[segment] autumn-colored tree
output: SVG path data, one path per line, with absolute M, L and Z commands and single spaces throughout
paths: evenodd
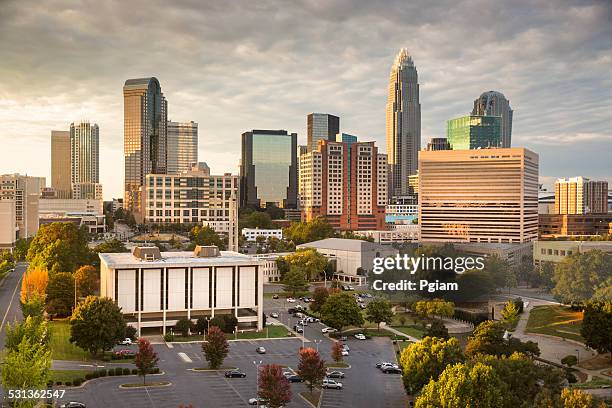
M 40 267 L 31 269 L 25 273 L 22 280 L 20 299 L 21 303 L 27 303 L 30 298 L 35 294 L 44 298 L 46 294 L 46 291 L 49 279 L 49 275 L 47 270 Z
M 223 332 L 218 326 L 211 326 L 206 337 L 206 341 L 202 345 L 202 350 L 211 369 L 218 369 L 229 352 L 229 345 Z
M 159 359 L 150 342 L 143 338 L 138 339 L 138 351 L 135 357 L 134 362 L 138 370 L 138 374 L 143 377 L 143 384 L 146 384 L 145 380 L 147 374 L 151 373 L 156 367 Z
M 31 267 L 41 267 L 46 269 L 51 273 L 66 271 L 72 272 L 82 265 L 88 264 L 92 260 L 91 252 L 88 247 L 88 233 L 86 229 L 77 227 L 74 223 L 66 222 L 56 222 L 49 224 L 41 225 L 28 250 L 27 259 Z
M 90 265 L 86 265 L 81 267 L 74 273 L 74 277 L 77 289 L 77 293 L 79 297 L 85 297 L 93 295 L 97 293 L 99 285 L 99 280 L 98 273 L 95 267 Z
M 261 365 L 258 372 L 259 377 L 258 382 L 259 382 L 258 397 L 265 401 L 265 406 L 272 408 L 279 408 L 289 403 L 292 396 L 290 383 L 283 373 L 283 369 L 280 365 L 272 364 Z
M 339 363 L 343 361 L 343 354 L 342 356 L 343 347 L 341 343 L 339 342 L 333 342 L 332 347 L 331 354 L 332 358 L 335 362 Z
M 453 302 L 448 302 L 441 299 L 435 299 L 431 300 L 423 301 L 416 302 L 414 306 L 416 313 L 426 318 L 432 316 L 436 316 L 451 317 L 454 313 L 454 306 Z
M 325 363 L 320 357 L 319 352 L 312 348 L 302 348 L 299 353 L 298 374 L 302 377 L 307 384 L 311 393 L 312 393 L 314 387 L 318 387 L 321 385 L 326 373 Z

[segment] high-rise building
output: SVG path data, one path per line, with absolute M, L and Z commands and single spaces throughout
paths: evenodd
M 307 117 L 307 145 L 308 151 L 316 150 L 317 146 L 319 140 L 329 140 L 334 141 L 339 131 L 339 117 L 330 114 L 320 113 L 310 113 Z
M 388 101 L 386 107 L 386 141 L 390 172 L 389 193 L 391 197 L 408 196 L 408 177 L 416 173 L 418 165 L 418 156 L 421 144 L 421 109 L 419 99 L 419 92 L 418 73 L 411 56 L 409 56 L 408 51 L 404 48 L 398 54 L 391 69 L 388 90 Z
M 510 106 L 510 102 L 502 93 L 494 91 L 490 91 L 482 93 L 479 98 L 474 101 L 474 106 L 472 111 L 472 115 L 487 116 L 501 116 L 501 147 L 506 148 L 511 147 L 511 137 L 512 129 L 513 111 Z
M 538 234 L 538 176 L 539 160 L 537 154 L 523 148 L 500 149 L 435 151 L 422 151 L 419 160 L 419 224 L 421 231 L 421 240 L 425 242 L 524 243 L 536 239 Z
M 11 250 L 15 245 L 17 237 L 17 225 L 15 207 L 15 200 L 9 199 L 0 199 L 0 252 L 4 250 Z
M 47 180 L 43 177 L 34 177 L 17 174 L 7 174 L 5 175 L 0 175 L 0 200 L 4 201 L 6 200 L 14 203 L 14 209 L 16 225 L 10 226 L 1 225 L 0 228 L 13 228 L 17 238 L 27 238 L 35 235 L 38 230 L 39 224 L 39 200 L 42 192 L 45 188 Z
M 300 203 L 303 221 L 309 221 L 319 216 L 324 216 L 336 230 L 377 230 L 384 229 L 385 221 L 384 215 L 387 198 L 387 155 L 379 153 L 374 142 L 345 143 L 321 140 L 317 149 L 300 157 Z
M 102 187 L 99 181 L 99 129 L 98 125 L 83 121 L 79 123 L 71 123 L 70 128 L 71 183 L 72 199 L 91 199 L 102 200 Z
M 240 169 L 241 185 L 241 192 L 240 197 L 242 206 L 261 207 L 272 205 L 282 208 L 296 208 L 297 202 L 297 176 L 298 172 L 297 153 L 297 133 L 288 134 L 286 130 L 253 130 L 242 134 L 242 149 Z
M 192 165 L 198 161 L 198 123 L 194 122 L 175 122 L 169 121 L 167 125 L 167 174 L 180 174 L 181 172 L 190 170 Z
M 350 144 L 355 143 L 358 141 L 358 137 L 356 136 L 345 133 L 338 133 L 337 135 L 336 133 L 335 141 L 338 142 L 342 142 Z
M 142 220 L 141 207 L 141 190 L 147 174 L 165 174 L 167 170 L 167 102 L 161 90 L 161 86 L 156 78 L 127 79 L 123 88 L 124 100 L 124 141 L 125 173 L 124 188 L 126 209 L 133 212 L 138 219 Z
M 56 198 L 71 198 L 71 143 L 69 131 L 55 131 L 51 130 L 51 186 L 55 191 Z
M 451 147 L 446 137 L 442 138 L 432 138 L 428 144 L 426 150 L 431 151 L 447 150 L 451 150 Z
M 452 150 L 462 150 L 492 148 L 496 148 L 501 147 L 501 117 L 497 116 L 481 116 L 469 115 L 449 120 L 447 123 L 447 140 Z
M 575 177 L 571 178 L 562 178 L 557 180 L 555 184 L 555 214 L 606 214 L 608 211 L 607 199 L 608 193 L 608 185 L 607 181 L 593 181 L 583 177 Z

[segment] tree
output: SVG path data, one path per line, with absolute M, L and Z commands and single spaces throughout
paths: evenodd
M 511 266 L 507 260 L 502 260 L 499 256 L 494 254 L 486 258 L 484 264 L 484 269 L 491 277 L 494 283 L 497 288 L 503 287 L 508 285 L 512 280 L 513 271 Z
M 97 293 L 99 285 L 99 277 L 96 268 L 90 265 L 86 265 L 79 268 L 74 274 L 74 278 L 76 282 L 77 291 L 78 297 L 85 297 L 93 295 Z
M 503 384 L 495 373 L 492 367 L 480 363 L 470 366 L 460 363 L 446 367 L 437 380 L 430 381 L 422 390 L 415 402 L 415 408 L 428 408 L 432 407 L 455 408 L 471 407 L 478 408 L 499 408 L 505 406 L 504 402 L 505 394 L 503 390 Z
M 22 311 L 23 316 L 26 317 L 30 316 L 42 318 L 44 316 L 45 306 L 45 296 L 37 293 L 34 293 L 27 299 L 25 303 L 20 303 L 20 307 Z
M 310 304 L 310 309 L 314 312 L 318 312 L 326 301 L 329 295 L 329 290 L 325 287 L 318 286 L 314 290 L 313 296 L 313 300 Z
M 143 338 L 138 339 L 138 351 L 135 356 L 134 363 L 137 367 L 139 376 L 143 376 L 143 384 L 146 384 L 146 375 L 152 372 L 157 366 L 159 359 L 150 342 Z
M 577 389 L 572 389 L 564 388 L 561 393 L 560 400 L 563 408 L 594 408 L 598 406 L 594 400 L 592 395 Z M 599 407 L 605 408 L 606 404 L 602 403 Z
M 32 238 L 19 238 L 15 243 L 15 247 L 13 251 L 13 256 L 14 254 L 15 261 L 24 261 L 26 258 L 30 243 L 31 243 Z
M 366 319 L 372 322 L 377 323 L 378 331 L 380 331 L 380 323 L 382 322 L 389 323 L 392 319 L 394 315 L 391 305 L 387 300 L 381 299 L 375 299 L 369 302 L 365 310 L 366 312 Z
M 577 356 L 573 355 L 567 355 L 561 359 L 561 364 L 566 365 L 566 366 L 571 368 L 572 366 L 577 364 L 578 362 Z
M 46 291 L 49 279 L 49 275 L 46 269 L 38 267 L 40 268 L 34 268 L 26 272 L 23 277 L 21 286 L 20 299 L 21 303 L 25 303 L 35 294 L 44 299 L 46 295 Z
M 304 272 L 306 279 L 311 280 L 321 275 L 328 263 L 328 261 L 326 257 L 318 252 L 314 249 L 308 248 L 310 249 L 301 249 L 284 257 L 288 263 L 290 268 L 294 266 Z
M 425 336 L 434 337 L 445 339 L 449 339 L 449 335 L 448 330 L 442 321 L 438 320 L 434 320 L 426 331 Z
M 283 279 L 284 290 L 291 293 L 294 297 L 297 292 L 306 290 L 308 287 L 308 282 L 307 282 L 303 271 L 293 264 L 290 268 L 289 272 L 286 273 Z
M 604 302 L 608 301 L 612 301 L 612 278 L 610 278 L 596 289 L 591 299 L 594 301 L 600 301 Z
M 49 340 L 49 335 L 47 323 L 43 318 L 28 316 L 21 322 L 15 321 L 13 325 L 7 322 L 6 333 L 5 346 L 8 350 L 17 352 L 20 343 L 25 339 L 31 341 L 29 342 L 47 345 Z
M 298 373 L 308 385 L 310 392 L 312 393 L 314 387 L 320 387 L 324 378 L 325 378 L 326 370 L 324 361 L 320 358 L 320 354 L 315 349 L 306 347 L 300 350 L 299 354 Z
M 122 253 L 129 252 L 123 242 L 115 238 L 113 238 L 102 243 L 98 245 L 93 250 L 98 253 Z
M 214 229 L 208 226 L 204 226 L 196 225 L 192 229 L 190 233 L 190 238 L 196 245 L 200 245 L 207 246 L 214 245 L 223 251 L 226 247 L 222 238 L 216 233 Z
M 258 393 L 258 397 L 264 400 L 267 407 L 274 408 L 279 408 L 287 404 L 291 401 L 292 396 L 290 383 L 283 373 L 283 369 L 280 365 L 272 364 L 267 364 L 259 367 L 259 377 L 258 381 L 259 385 Z
M 180 333 L 181 333 L 182 336 L 187 337 L 193 325 L 192 321 L 186 318 L 183 318 L 178 320 L 175 326 L 175 330 Z
M 203 317 L 199 317 L 196 322 L 195 327 L 194 325 L 195 329 L 198 333 L 206 333 L 209 324 L 207 319 Z
M 464 356 L 456 338 L 452 338 L 448 340 L 432 337 L 425 337 L 421 342 L 412 344 L 403 350 L 400 356 L 400 361 L 403 371 L 402 377 L 405 389 L 410 394 L 416 394 L 431 380 L 435 381 L 444 370 L 449 365 L 464 361 Z
M 284 229 L 283 234 L 287 240 L 292 241 L 296 244 L 301 244 L 306 242 L 310 242 L 336 236 L 334 229 L 324 217 L 318 217 L 313 220 L 308 222 L 294 222 L 288 227 Z
M 454 306 L 453 302 L 448 302 L 441 299 L 434 299 L 432 300 L 420 301 L 416 302 L 414 306 L 415 312 L 425 318 L 432 316 L 452 317 L 454 313 Z
M 364 320 L 361 311 L 354 298 L 351 294 L 344 292 L 331 294 L 321 309 L 321 313 L 322 319 L 325 323 L 341 332 L 343 327 L 350 326 L 359 326 L 363 324 Z
M 42 267 L 52 273 L 63 271 L 74 271 L 80 266 L 88 264 L 91 259 L 91 253 L 87 245 L 88 241 L 88 234 L 85 228 L 78 228 L 75 224 L 68 222 L 55 222 L 50 224 L 41 225 L 36 235 L 29 246 L 27 257 L 30 267 Z
M 510 299 L 505 305 L 501 313 L 503 318 L 503 322 L 511 326 L 515 324 L 518 320 L 519 316 L 518 315 L 518 309 L 514 301 Z
M 202 350 L 205 356 L 205 358 L 208 362 L 211 369 L 218 369 L 229 352 L 229 345 L 222 330 L 215 326 L 211 326 L 207 335 L 206 340 L 202 345 Z
M 331 355 L 333 360 L 338 363 L 342 362 L 343 360 L 343 354 L 342 356 L 343 347 L 342 343 L 338 342 L 333 342 L 332 345 Z
M 477 326 L 468 340 L 465 350 L 466 355 L 473 356 L 479 353 L 487 354 L 497 356 L 509 356 L 516 352 L 524 353 L 530 355 L 539 355 L 540 353 L 537 343 L 531 341 L 523 342 L 516 338 L 504 339 L 504 334 L 505 330 L 503 325 L 499 322 L 488 320 Z
M 564 258 L 561 262 L 557 263 L 552 280 L 555 285 L 552 292 L 558 300 L 564 303 L 581 303 L 590 299 L 598 287 L 612 277 L 612 257 L 604 252 L 599 250 L 593 250 L 581 253 L 575 253 Z
M 609 335 L 612 333 L 612 301 L 604 302 L 597 301 L 590 302 L 585 305 L 584 313 L 581 330 L 581 334 L 584 339 L 587 346 L 595 349 L 601 352 L 611 352 L 612 359 L 612 336 Z
M 71 331 L 70 342 L 87 351 L 94 355 L 100 350 L 109 350 L 121 340 L 125 338 L 126 326 L 121 310 L 112 299 L 89 296 L 75 308 L 70 319 Z
M 232 332 L 227 330 L 224 317 L 223 315 L 217 315 L 211 319 L 209 324 L 206 326 L 213 326 L 217 327 L 222 331 L 225 333 Z
M 51 275 L 47 289 L 46 306 L 48 314 L 63 316 L 69 316 L 74 305 L 75 294 L 74 292 L 75 288 L 73 274 L 62 272 Z

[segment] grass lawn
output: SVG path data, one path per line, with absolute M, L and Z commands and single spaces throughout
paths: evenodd
M 586 389 L 594 389 L 601 388 L 604 386 L 612 386 L 612 380 L 594 376 L 592 380 L 584 383 L 574 384 L 570 385 L 571 388 Z
M 55 382 L 60 381 L 64 383 L 68 381 L 71 382 L 78 378 L 84 379 L 86 374 L 92 372 L 88 370 L 51 370 L 51 380 Z
M 397 352 L 401 353 L 404 349 L 408 347 L 412 344 L 414 344 L 413 342 L 409 341 L 397 341 L 395 345 L 394 343 L 394 350 Z M 398 358 L 399 360 L 399 355 Z
M 580 336 L 580 331 L 583 317 L 583 313 L 578 311 L 574 311 L 567 307 L 556 305 L 548 306 L 536 306 L 531 310 L 528 321 L 526 331 L 532 333 L 536 333 L 550 335 L 574 340 L 584 342 L 584 339 Z
M 70 325 L 68 320 L 55 320 L 49 322 L 50 336 L 50 349 L 52 353 L 52 358 L 58 360 L 70 360 L 85 361 L 92 360 L 91 354 L 81 349 L 75 345 L 69 342 L 70 334 Z
M 393 327 L 394 329 L 418 339 L 422 339 L 425 333 L 422 329 L 412 326 L 405 326 L 401 327 Z

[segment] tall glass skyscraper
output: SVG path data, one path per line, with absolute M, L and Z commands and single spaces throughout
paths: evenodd
M 307 148 L 309 152 L 317 149 L 318 140 L 327 140 L 334 141 L 338 132 L 339 134 L 339 117 L 330 114 L 320 113 L 310 113 L 307 117 Z
M 72 198 L 79 199 L 87 198 L 90 199 L 102 199 L 102 188 L 99 182 L 99 128 L 97 124 L 91 124 L 85 121 L 78 123 L 71 123 L 70 128 L 71 184 L 72 182 Z
M 167 125 L 167 170 L 168 174 L 177 174 L 191 169 L 191 165 L 198 162 L 198 123 L 192 122 L 175 122 L 169 121 Z
M 482 93 L 479 98 L 474 101 L 474 106 L 472 111 L 472 115 L 489 116 L 501 116 L 501 147 L 506 148 L 511 147 L 511 137 L 512 129 L 513 111 L 510 106 L 509 100 L 501 93 L 496 91 L 490 91 Z
M 453 119 L 447 121 L 447 140 L 450 145 L 452 150 L 464 150 L 490 148 L 496 148 L 500 147 L 501 141 L 501 118 L 498 116 L 483 116 L 470 115 Z
M 398 54 L 391 69 L 389 80 L 388 95 L 388 101 L 386 107 L 386 134 L 387 150 L 390 173 L 389 178 L 389 193 L 390 197 L 406 196 L 410 193 L 408 181 L 410 175 L 416 174 L 418 166 L 418 154 L 421 144 L 421 109 L 419 99 L 418 73 L 413 61 L 404 47 Z
M 136 217 L 143 217 L 140 213 L 141 205 L 140 190 L 144 183 L 147 174 L 165 174 L 167 170 L 167 102 L 161 90 L 161 86 L 156 78 L 127 79 L 123 88 L 124 98 L 124 120 L 125 192 L 124 208 L 136 213 Z
M 286 130 L 253 130 L 242 134 L 242 152 L 240 169 L 241 183 L 241 201 L 243 206 L 260 207 L 265 207 L 269 205 L 274 205 L 281 208 L 296 208 L 297 202 L 297 133 L 288 134 Z

